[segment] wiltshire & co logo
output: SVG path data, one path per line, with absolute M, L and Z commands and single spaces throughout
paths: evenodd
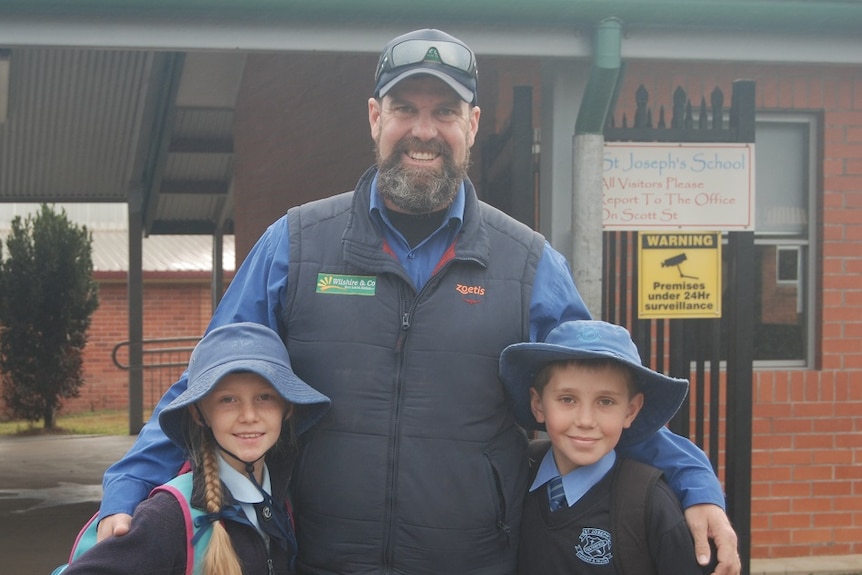
M 374 296 L 376 289 L 376 276 L 362 276 L 319 273 L 317 278 L 316 293 L 323 293 L 335 295 L 349 295 Z

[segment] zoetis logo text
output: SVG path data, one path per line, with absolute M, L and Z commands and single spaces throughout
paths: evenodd
M 485 295 L 485 288 L 481 286 L 468 286 L 460 284 L 456 284 L 456 289 L 460 294 L 465 295 Z

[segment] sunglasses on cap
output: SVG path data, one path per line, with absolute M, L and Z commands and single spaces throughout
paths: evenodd
M 476 72 L 476 63 L 472 51 L 461 43 L 444 40 L 429 40 L 409 39 L 396 44 L 389 48 L 381 57 L 376 76 L 378 81 L 382 74 L 390 72 L 401 67 L 426 62 L 440 63 L 475 78 Z

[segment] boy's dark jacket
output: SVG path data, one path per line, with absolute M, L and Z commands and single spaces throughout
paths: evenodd
M 519 575 L 544 575 L 548 573 L 578 573 L 582 575 L 700 575 L 713 571 L 701 568 L 696 562 L 693 542 L 678 500 L 664 481 L 660 470 L 634 460 L 617 458 L 614 467 L 574 505 L 554 512 L 550 511 L 546 487 L 541 487 L 527 494 L 523 519 L 519 561 Z M 535 440 L 530 443 L 530 483 L 534 480 L 542 459 L 550 447 L 549 440 Z

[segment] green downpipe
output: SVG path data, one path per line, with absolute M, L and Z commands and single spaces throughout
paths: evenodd
M 597 24 L 594 39 L 593 62 L 591 71 L 575 124 L 575 135 L 584 134 L 602 134 L 606 118 L 615 94 L 617 83 L 620 76 L 621 59 L 622 23 L 618 18 L 607 18 Z

